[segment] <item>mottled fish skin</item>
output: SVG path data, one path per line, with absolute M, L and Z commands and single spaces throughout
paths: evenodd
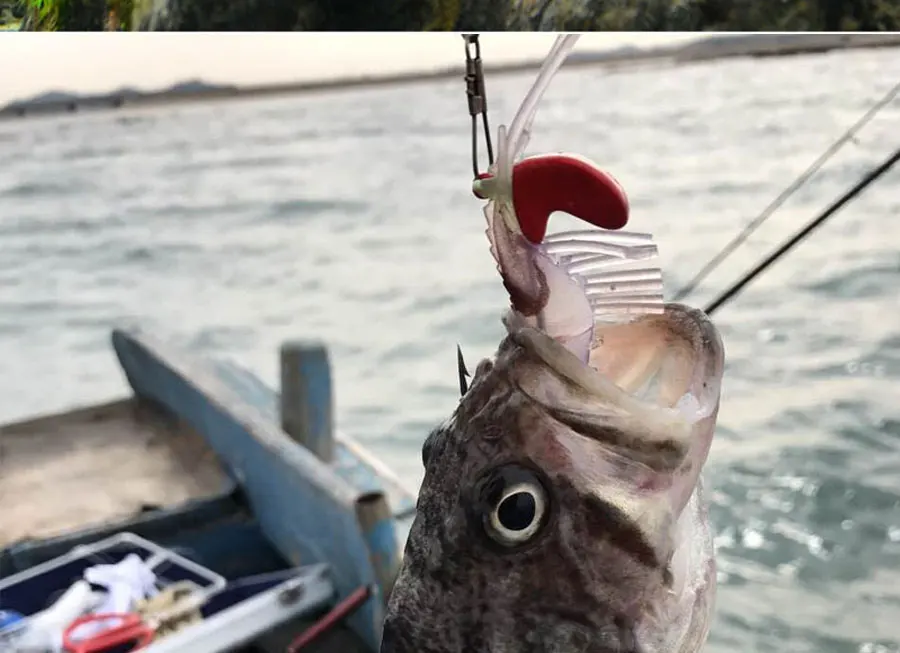
M 685 431 L 683 419 L 656 415 L 633 409 L 634 402 L 599 397 L 555 363 L 556 349 L 546 336 L 511 319 L 494 361 L 482 360 L 453 416 L 428 436 L 422 451 L 426 471 L 400 572 L 390 596 L 381 653 L 696 653 L 706 641 L 715 588 L 714 556 L 699 476 L 714 428 L 724 353 L 718 333 L 702 312 L 669 303 L 663 315 L 646 316 L 670 338 L 689 344 L 702 373 L 702 388 L 714 394 L 714 408 Z M 515 484 L 530 491 L 537 507 L 544 496 L 546 508 L 532 536 L 512 545 L 498 536 L 490 517 L 504 488 Z M 679 478 L 694 486 L 686 502 L 679 497 Z M 595 344 L 602 348 L 602 331 Z

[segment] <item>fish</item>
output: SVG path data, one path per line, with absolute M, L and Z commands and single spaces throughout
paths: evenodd
M 522 156 L 539 99 L 578 37 L 560 36 L 508 129 L 499 127 L 497 160 L 472 189 L 484 199 L 490 248 L 511 303 L 502 319 L 506 333 L 493 357 L 480 361 L 470 376 L 461 353 L 457 354 L 461 397 L 451 416 L 426 437 L 421 451 L 425 471 L 401 564 L 386 606 L 381 653 L 697 653 L 706 642 L 715 602 L 716 576 L 715 556 L 701 472 L 711 447 L 719 409 L 725 354 L 721 335 L 703 311 L 664 300 L 658 249 L 651 235 L 622 231 L 628 219 L 627 195 L 610 174 L 574 154 Z M 549 210 L 568 210 L 588 228 L 546 235 Z

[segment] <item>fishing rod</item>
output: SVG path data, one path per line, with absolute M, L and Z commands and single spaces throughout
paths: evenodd
M 689 294 L 751 235 L 783 205 L 785 201 L 801 187 L 834 155 L 847 143 L 853 141 L 855 135 L 900 92 L 900 83 L 898 83 L 880 100 L 873 105 L 861 118 L 848 129 L 793 182 L 714 257 L 696 273 L 694 277 L 674 295 L 674 300 L 679 301 Z
M 892 168 L 900 159 L 900 148 L 880 165 L 868 173 L 853 187 L 818 216 L 784 243 L 710 303 L 704 310 L 708 315 L 712 315 L 716 310 L 727 303 L 754 279 L 769 267 L 791 250 L 811 233 L 839 211 L 850 201 Z

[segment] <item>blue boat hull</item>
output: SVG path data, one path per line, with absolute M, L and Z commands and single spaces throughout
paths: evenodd
M 229 579 L 291 567 L 327 563 L 337 602 L 364 586 L 371 588 L 371 596 L 345 623 L 364 650 L 379 651 L 384 605 L 400 560 L 398 532 L 405 532 L 388 511 L 371 508 L 387 505 L 388 486 L 394 483 L 359 454 L 359 446 L 335 439 L 332 460 L 323 460 L 287 434 L 280 423 L 279 395 L 249 372 L 229 363 L 206 359 L 141 332 L 117 330 L 112 333 L 112 345 L 137 402 L 155 407 L 199 432 L 220 461 L 229 480 L 219 493 L 180 505 L 156 506 L 117 522 L 90 525 L 78 531 L 51 538 L 15 543 L 0 551 L 0 579 L 60 556 L 76 545 L 93 542 L 120 531 L 129 531 L 161 545 L 190 553 L 199 562 Z M 331 393 L 327 368 L 311 372 L 311 400 L 322 415 Z M 394 512 L 410 513 L 413 498 L 394 493 Z M 318 437 L 335 437 L 323 426 Z

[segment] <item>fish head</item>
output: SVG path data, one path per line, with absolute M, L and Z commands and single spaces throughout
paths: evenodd
M 713 602 L 715 575 L 714 560 L 699 474 L 708 453 L 718 408 L 724 349 L 716 329 L 700 311 L 669 303 L 662 313 L 596 329 L 589 364 L 512 312 L 505 319 L 508 332 L 493 360 L 482 360 L 453 415 L 427 437 L 422 451 L 425 474 L 399 574 L 389 599 L 381 653 L 613 653 L 695 653 L 705 641 Z

